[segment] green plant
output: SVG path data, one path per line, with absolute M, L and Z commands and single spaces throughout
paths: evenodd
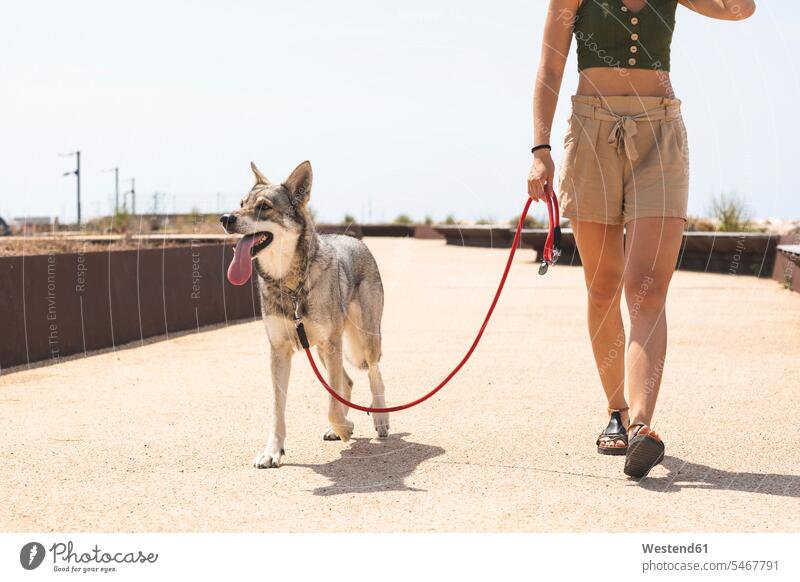
M 342 223 L 346 225 L 352 224 L 356 222 L 356 218 L 352 215 L 348 213 L 346 213 L 343 219 Z
M 752 230 L 750 213 L 745 203 L 734 194 L 722 194 L 713 198 L 710 209 L 710 213 L 717 223 L 718 230 L 724 232 L 739 232 Z
M 453 225 L 457 224 L 457 222 L 455 216 L 451 214 L 449 214 L 446 218 L 444 224 L 449 225 Z
M 426 215 L 424 219 L 424 223 L 426 226 L 430 226 L 434 224 L 434 220 L 433 219 L 430 215 Z
M 121 209 L 116 211 L 112 217 L 111 226 L 111 232 L 118 232 L 122 233 L 127 231 L 130 216 L 126 209 Z
M 783 288 L 789 290 L 793 289 L 793 273 L 791 267 L 784 270 L 783 276 L 784 274 L 783 281 Z
M 413 223 L 413 221 L 408 214 L 400 214 L 394 219 L 393 223 L 395 224 L 408 225 Z
M 481 218 L 476 221 L 477 226 L 478 225 L 489 225 L 493 223 L 492 219 L 486 218 Z

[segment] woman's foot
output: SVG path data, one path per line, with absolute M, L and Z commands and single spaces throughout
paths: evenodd
M 629 430 L 629 435 L 631 439 L 638 435 L 644 436 L 649 434 L 653 438 L 659 442 L 661 442 L 659 435 L 651 428 L 647 425 L 638 423 L 633 424 Z
M 626 475 L 636 478 L 644 478 L 652 468 L 661 462 L 664 457 L 665 446 L 659 435 L 647 425 L 642 423 L 632 423 L 629 428 L 629 442 L 624 469 Z
M 602 454 L 619 455 L 625 454 L 628 446 L 627 426 L 629 421 L 628 414 L 628 407 L 620 409 L 609 409 L 610 417 L 608 425 L 599 436 L 596 442 L 598 453 Z

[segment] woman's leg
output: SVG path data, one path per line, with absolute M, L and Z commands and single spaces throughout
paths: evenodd
M 607 399 L 609 408 L 625 410 L 627 406 L 624 393 L 625 363 L 625 334 L 620 309 L 624 261 L 623 226 L 573 220 L 572 225 L 584 270 L 585 281 L 588 293 L 588 325 L 595 361 Z M 627 427 L 627 414 L 623 412 L 623 422 Z M 617 441 L 615 445 L 624 447 L 625 442 Z
M 624 277 L 624 288 L 631 321 L 631 325 L 627 355 L 627 370 L 630 407 L 630 418 L 632 423 L 651 424 L 662 377 L 666 351 L 667 331 L 665 304 L 668 289 L 681 246 L 684 221 L 679 218 L 657 218 L 637 218 L 628 223 L 625 248 L 626 262 Z

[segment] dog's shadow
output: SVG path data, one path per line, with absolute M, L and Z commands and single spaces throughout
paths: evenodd
M 313 495 L 324 496 L 352 493 L 366 493 L 388 491 L 425 491 L 408 485 L 404 482 L 420 464 L 445 452 L 443 448 L 404 440 L 410 433 L 398 433 L 381 440 L 362 438 L 355 438 L 351 440 L 348 447 L 342 450 L 340 458 L 323 464 L 285 464 L 291 466 L 309 468 L 330 480 L 330 484 L 313 490 Z
M 688 489 L 710 489 L 747 492 L 786 497 L 800 498 L 800 475 L 727 471 L 698 463 L 694 463 L 672 456 L 665 456 L 661 465 L 668 470 L 667 476 L 659 477 L 649 477 L 638 482 L 639 486 L 652 491 L 668 493 Z

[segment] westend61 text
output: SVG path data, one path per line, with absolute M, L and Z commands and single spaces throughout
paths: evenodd
M 650 553 L 691 553 L 708 553 L 708 549 L 707 544 L 703 544 L 695 543 L 696 544 L 680 545 L 674 545 L 668 544 L 664 545 L 642 544 L 643 553 L 647 554 Z

